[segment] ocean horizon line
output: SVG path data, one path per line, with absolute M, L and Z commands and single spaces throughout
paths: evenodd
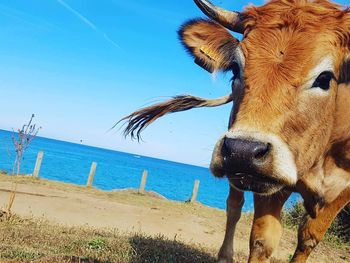
M 98 149 L 105 150 L 113 152 L 120 153 L 128 154 L 134 156 L 139 156 L 143 158 L 147 158 L 164 161 L 169 162 L 176 164 L 186 165 L 201 168 L 210 170 L 208 166 L 203 166 L 196 164 L 182 162 L 173 160 L 167 159 L 151 156 L 149 156 L 137 153 L 128 152 L 110 148 L 108 148 L 101 146 L 92 145 L 83 143 L 79 143 L 79 142 L 62 139 L 49 137 L 37 135 L 36 137 L 38 138 L 51 140 L 59 142 L 68 143 L 85 147 L 88 147 Z M 16 131 L 9 130 L 1 128 L 0 127 L 0 131 L 2 131 L 12 133 L 14 132 L 17 133 Z

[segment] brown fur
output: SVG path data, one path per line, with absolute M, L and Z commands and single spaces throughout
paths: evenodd
M 230 187 L 229 195 L 227 199 L 226 212 L 227 210 L 227 218 L 225 235 L 223 243 L 218 255 L 219 260 L 233 259 L 233 247 L 234 237 L 236 225 L 239 220 L 241 216 L 241 211 L 244 204 L 244 193 L 236 190 L 232 187 Z
M 346 189 L 350 179 L 350 170 L 345 167 L 348 163 L 350 150 L 345 142 L 349 137 L 350 123 L 349 104 L 350 100 L 344 86 L 337 87 L 337 83 L 333 80 L 330 97 L 313 99 L 302 94 L 305 90 L 303 86 L 311 69 L 324 57 L 330 54 L 334 55 L 335 71 L 339 83 L 349 84 L 349 72 L 347 59 L 350 30 L 350 16 L 348 10 L 340 10 L 338 6 L 327 1 L 289 1 L 272 1 L 262 7 L 249 7 L 245 13 L 247 16 L 245 38 L 241 44 L 246 58 L 245 73 L 245 96 L 240 106 L 236 121 L 231 128 L 234 132 L 235 127 L 252 126 L 261 131 L 277 134 L 288 144 L 294 155 L 300 179 L 298 188 L 303 195 L 306 207 L 318 225 L 312 230 L 317 237 L 313 247 L 297 252 L 293 262 L 304 262 L 309 254 L 320 240 L 330 223 L 342 207 L 349 202 L 349 195 L 336 196 Z M 253 222 L 253 243 L 259 241 L 260 247 L 251 246 L 251 255 L 255 255 L 256 262 L 267 261 L 274 247 L 267 243 L 278 242 L 279 236 L 269 237 L 265 234 L 278 216 L 273 216 L 271 209 L 267 207 L 264 212 L 272 216 L 260 218 L 261 223 Z M 311 225 L 300 228 L 299 248 L 306 242 Z M 338 197 L 342 206 L 332 210 L 332 201 Z M 323 220 L 323 210 L 328 210 L 328 220 Z M 339 141 L 337 145 L 331 146 L 335 140 Z M 324 166 L 325 161 L 331 169 Z M 323 209 L 323 202 L 327 202 Z M 252 257 L 250 262 L 255 262 Z
M 286 191 L 282 191 L 270 196 L 264 196 L 254 195 L 254 218 L 250 240 L 250 251 L 249 262 L 254 262 L 259 263 L 268 262 L 271 256 L 278 245 L 283 230 L 281 222 L 281 212 L 284 203 L 288 198 L 292 192 Z M 271 232 L 273 234 L 271 237 Z
M 233 84 L 233 96 L 239 96 L 231 115 L 231 120 L 229 130 L 231 134 L 241 133 L 274 135 L 287 145 L 296 167 L 298 182 L 291 190 L 300 191 L 305 200 L 305 206 L 313 218 L 307 217 L 299 231 L 299 244 L 292 262 L 305 262 L 312 250 L 322 238 L 329 225 L 341 208 L 350 201 L 350 66 L 350 11 L 326 0 L 273 0 L 260 7 L 249 6 L 243 13 L 244 38 L 240 43 L 221 26 L 213 22 L 202 20 L 191 21 L 185 24 L 180 31 L 180 37 L 189 52 L 196 58 L 196 62 L 209 71 L 220 70 L 226 71 L 236 63 L 240 62 L 242 72 Z M 278 244 L 281 230 L 280 219 L 280 211 L 288 195 L 284 190 L 275 194 L 284 198 L 255 197 L 255 216 L 252 228 L 250 262 L 268 262 L 271 255 Z M 232 199 L 235 189 L 231 187 L 228 205 L 235 209 L 228 208 L 227 228 L 224 242 L 219 254 L 221 262 L 232 262 L 232 236 L 239 217 L 232 215 L 240 213 L 242 198 Z M 144 111 L 137 112 L 127 117 L 130 121 L 127 132 L 137 129 L 140 131 L 152 121 L 166 113 L 189 109 L 194 106 L 182 106 L 168 110 L 171 104 L 160 106 Z M 311 83 L 317 76 L 310 75 L 325 57 L 333 64 L 334 78 L 331 83 L 329 91 L 312 90 Z M 222 176 L 223 162 L 220 151 L 224 135 L 219 141 L 214 151 L 211 165 L 214 175 Z M 271 235 L 272 231 L 278 234 Z

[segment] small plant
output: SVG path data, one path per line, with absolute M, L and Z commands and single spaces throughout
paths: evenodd
M 35 126 L 37 125 L 32 123 L 35 116 L 33 113 L 28 123 L 23 125 L 22 128 L 17 130 L 17 133 L 13 131 L 12 140 L 15 150 L 15 154 L 16 154 L 14 163 L 13 168 L 13 174 L 19 175 L 18 174 L 20 173 L 21 165 L 23 158 L 25 152 L 29 146 L 31 142 L 37 135 L 41 127 L 37 127 Z
M 283 217 L 282 215 L 283 221 L 288 227 L 297 227 L 301 221 L 301 220 L 306 212 L 302 202 L 296 202 L 293 206 L 283 212 Z
M 105 242 L 104 240 L 99 238 L 97 238 L 90 240 L 88 243 L 88 248 L 92 250 L 100 250 L 104 248 L 105 246 Z

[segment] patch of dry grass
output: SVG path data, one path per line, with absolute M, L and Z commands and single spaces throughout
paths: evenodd
M 197 244 L 186 244 L 175 239 L 171 240 L 159 235 L 157 236 L 149 236 L 139 233 L 123 233 L 112 229 L 100 230 L 84 227 L 68 227 L 50 224 L 46 221 L 35 219 L 24 219 L 14 215 L 8 218 L 4 216 L 0 217 L 0 262 L 61 263 L 103 263 L 107 262 L 128 263 L 216 263 L 216 251 L 201 246 Z M 247 261 L 247 256 L 240 252 L 235 254 L 236 263 Z M 285 261 L 271 259 L 271 263 L 285 263 Z
M 123 262 L 143 263 L 150 262 L 154 263 L 173 262 L 191 263 L 196 262 L 215 262 L 215 256 L 213 252 L 196 244 L 188 245 L 176 240 L 170 240 L 162 236 L 157 236 L 153 237 L 137 233 L 132 234 L 128 233 L 121 233 L 113 229 L 103 230 L 96 230 L 91 228 L 73 227 L 67 227 L 49 224 L 45 221 L 30 219 L 24 219 L 14 216 L 7 219 L 4 216 L 0 218 L 0 256 L 1 262 L 48 262 L 52 263 L 59 262 Z

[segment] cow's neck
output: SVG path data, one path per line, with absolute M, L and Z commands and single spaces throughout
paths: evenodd
M 350 187 L 350 83 L 345 83 L 340 85 L 339 84 L 336 107 L 335 120 L 333 131 L 332 144 L 325 160 L 323 172 L 324 172 L 323 187 L 324 196 L 327 202 L 330 202 L 336 198 L 345 188 Z
M 310 213 L 317 213 L 316 210 L 322 205 L 319 203 L 321 199 L 328 203 L 335 199 L 345 188 L 350 187 L 350 83 L 348 84 L 342 84 L 338 86 L 338 91 L 334 126 L 331 141 L 332 146 L 330 146 L 326 157 L 323 163 L 319 163 L 312 168 L 309 172 L 303 175 L 297 186 L 297 191 L 303 196 L 306 207 Z

